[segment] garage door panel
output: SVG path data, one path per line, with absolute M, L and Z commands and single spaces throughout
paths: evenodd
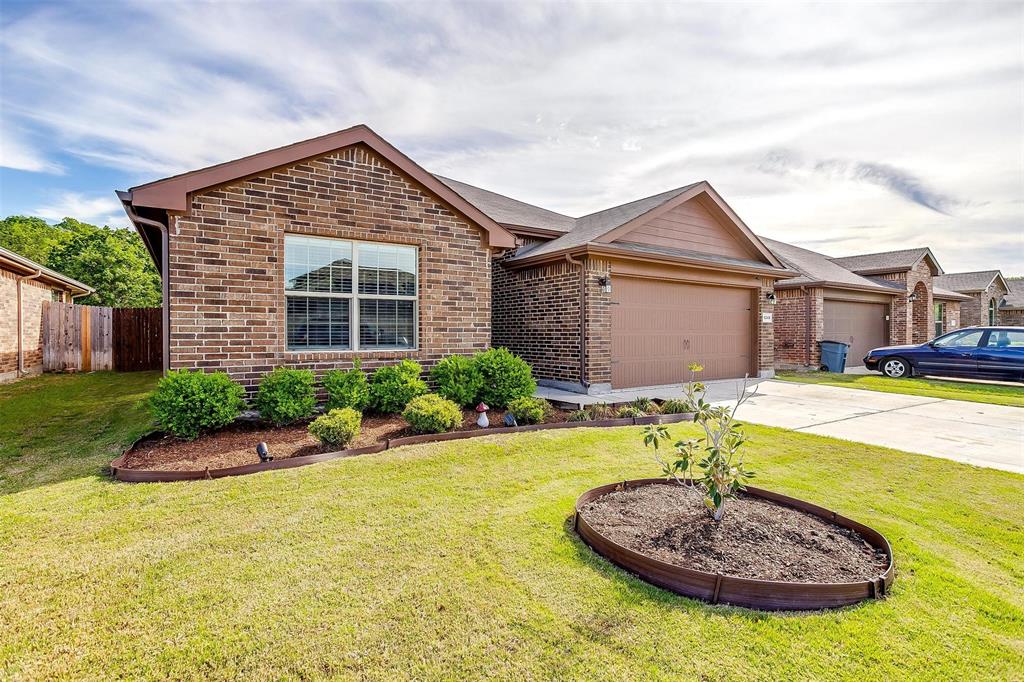
M 825 299 L 824 304 L 824 339 L 843 342 L 850 345 L 847 358 L 847 366 L 855 366 L 863 364 L 863 359 L 870 349 L 886 345 L 888 341 L 888 329 L 885 317 L 888 313 L 888 304 L 833 300 Z
M 752 293 L 746 289 L 629 278 L 617 278 L 613 288 L 612 329 L 612 383 L 615 388 L 676 383 L 689 379 L 687 365 L 697 361 L 705 367 L 703 378 L 709 379 L 741 377 L 751 371 L 753 356 L 751 309 Z

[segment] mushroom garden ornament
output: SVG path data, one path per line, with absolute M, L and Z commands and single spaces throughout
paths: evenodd
M 489 426 L 489 420 L 487 415 L 487 411 L 489 408 L 485 403 L 481 402 L 475 408 L 479 415 L 477 421 L 477 425 L 482 428 L 485 428 Z

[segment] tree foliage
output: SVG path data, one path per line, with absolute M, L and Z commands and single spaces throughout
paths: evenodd
M 83 304 L 119 307 L 159 307 L 161 300 L 160 278 L 142 242 L 133 230 L 98 227 L 69 217 L 52 226 L 38 217 L 11 216 L 0 221 L 0 246 L 15 252 L 94 288 L 96 293 L 76 301 Z

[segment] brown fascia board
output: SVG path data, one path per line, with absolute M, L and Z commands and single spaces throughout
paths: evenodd
M 791 283 L 777 282 L 773 288 L 778 289 L 817 288 L 829 288 L 879 293 L 894 296 L 899 295 L 902 291 L 885 287 L 877 287 L 824 280 L 815 280 L 813 281 L 797 282 Z
M 653 209 L 606 233 L 594 241 L 602 243 L 609 243 L 656 217 L 702 194 L 708 197 L 719 211 L 723 213 L 727 219 L 733 223 L 754 249 L 774 267 L 785 269 L 784 265 L 760 240 L 710 184 L 707 180 L 698 183 L 691 189 L 659 205 Z
M 38 271 L 39 275 L 36 279 L 61 289 L 66 289 L 73 292 L 77 291 L 83 294 L 96 292 L 94 288 L 35 262 L 15 252 L 5 249 L 0 249 L 0 265 L 8 269 L 18 269 L 22 275 L 32 275 Z
M 655 262 L 687 266 L 704 269 L 762 275 L 771 278 L 782 278 L 791 277 L 797 273 L 791 270 L 775 268 L 767 265 L 760 267 L 717 262 L 702 259 L 645 252 L 641 253 L 614 248 L 612 244 L 592 243 L 587 244 L 568 249 L 542 254 L 534 258 L 527 258 L 505 261 L 505 266 L 514 269 L 533 267 L 541 264 L 565 260 L 566 256 L 602 256 L 647 262 Z
M 293 164 L 357 144 L 364 144 L 438 197 L 452 208 L 483 229 L 487 235 L 488 244 L 493 247 L 510 248 L 515 246 L 515 239 L 512 234 L 366 126 L 361 124 L 347 129 L 205 168 L 130 188 L 130 205 L 184 213 L 188 209 L 189 193 L 261 174 L 273 169 Z
M 553 239 L 567 234 L 567 232 L 563 232 L 541 228 L 504 223 L 498 223 L 503 227 L 514 234 L 519 235 L 530 236 L 547 237 Z

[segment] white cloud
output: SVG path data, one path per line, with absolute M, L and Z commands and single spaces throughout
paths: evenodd
M 2 116 L 0 116 L 0 166 L 18 170 L 58 174 L 63 171 L 60 165 L 48 160 L 38 149 L 34 148 L 22 137 L 20 133 L 4 123 Z
M 92 164 L 124 170 L 137 182 L 218 162 L 365 121 L 429 169 L 571 214 L 580 214 L 700 179 L 710 180 L 756 231 L 786 240 L 831 238 L 836 248 L 881 248 L 905 242 L 955 245 L 941 260 L 951 270 L 990 258 L 990 265 L 1024 272 L 1024 254 L 1013 236 L 1024 224 L 1024 163 L 1019 152 L 1023 137 L 1021 6 L 993 4 L 783 5 L 403 3 L 390 4 L 308 3 L 298 13 L 291 5 L 266 3 L 140 3 L 88 12 L 35 11 L 6 26 L 0 41 L 5 68 L 5 107 L 0 119 L 45 133 L 60 149 Z M 828 172 L 766 173 L 760 167 L 766 153 L 784 148 L 807 160 L 842 160 Z M 160 35 L 160 50 L 145 40 L 111 41 L 110 34 Z M 1009 235 L 1011 247 L 993 251 L 985 245 Z M 923 205 L 948 198 L 942 216 Z M 882 226 L 865 240 L 863 225 Z
M 58 222 L 66 217 L 71 217 L 88 223 L 113 227 L 129 227 L 129 222 L 119 202 L 114 197 L 94 196 L 88 196 L 75 192 L 63 192 L 58 195 L 50 202 L 35 209 L 33 213 L 51 222 Z

